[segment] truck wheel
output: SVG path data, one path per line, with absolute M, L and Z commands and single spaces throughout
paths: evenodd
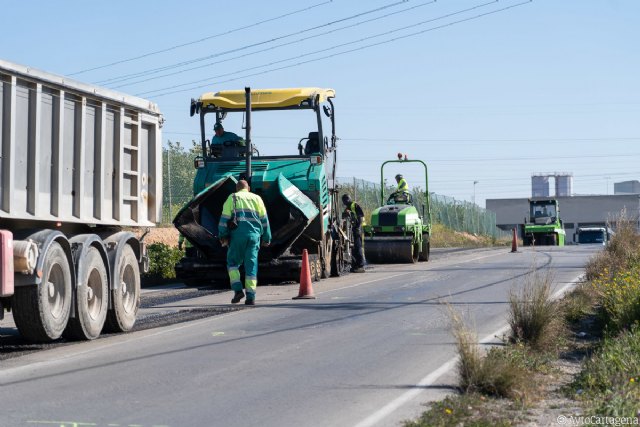
M 42 342 L 53 341 L 61 336 L 69 319 L 71 304 L 72 281 L 69 261 L 62 247 L 57 242 L 53 242 L 45 256 L 42 281 L 40 285 L 23 286 L 15 288 L 14 303 L 14 320 L 22 336 L 27 340 Z
M 430 246 L 429 235 L 427 234 L 423 234 L 422 250 L 420 254 L 419 259 L 421 261 L 429 261 L 430 250 Z
M 106 267 L 99 252 L 94 246 L 88 249 L 85 257 L 77 263 L 86 266 L 82 277 L 78 277 L 76 293 L 76 314 L 75 318 L 71 318 L 63 336 L 70 338 L 77 339 L 89 340 L 97 338 L 100 334 L 106 319 L 108 306 L 108 279 Z
M 108 311 L 105 329 L 110 332 L 126 332 L 133 328 L 139 306 L 140 296 L 140 275 L 138 263 L 134 252 L 130 245 L 126 245 L 122 251 L 118 270 L 114 278 L 117 288 L 112 290 L 111 294 L 113 301 L 113 309 Z

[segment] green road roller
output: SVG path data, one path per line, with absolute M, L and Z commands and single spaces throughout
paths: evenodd
M 388 160 L 381 165 L 381 178 L 380 201 L 383 205 L 372 212 L 369 224 L 364 227 L 364 245 L 366 261 L 370 263 L 414 263 L 418 261 L 428 261 L 430 249 L 431 222 L 430 199 L 428 189 L 428 174 L 426 164 L 420 160 L 400 160 Z M 390 194 L 385 203 L 384 167 L 390 163 L 418 163 L 424 166 L 425 179 L 424 196 L 420 190 L 412 194 L 407 191 L 396 191 Z M 421 205 L 419 210 L 417 204 Z

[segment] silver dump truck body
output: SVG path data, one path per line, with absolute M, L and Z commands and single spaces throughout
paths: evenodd
M 0 60 L 0 127 L 2 131 L 2 159 L 0 163 L 0 218 L 9 219 L 82 223 L 125 226 L 153 226 L 160 214 L 162 182 L 161 161 L 161 116 L 157 106 L 149 101 L 74 81 L 58 76 Z
M 68 336 L 89 339 L 98 336 L 104 324 L 110 329 L 123 331 L 132 328 L 139 298 L 139 269 L 144 268 L 146 257 L 144 247 L 129 227 L 152 227 L 160 219 L 162 199 L 162 116 L 156 104 L 146 100 L 6 61 L 0 59 L 0 230 L 11 232 L 9 238 L 4 238 L 0 253 L 14 252 L 14 275 L 0 274 L 0 318 L 6 308 L 13 308 L 14 319 L 23 336 L 36 341 L 56 339 L 64 332 Z M 44 305 L 43 314 L 31 313 Z M 40 294 L 49 294 L 48 301 Z

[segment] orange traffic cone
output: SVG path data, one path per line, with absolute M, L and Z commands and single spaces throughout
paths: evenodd
M 517 252 L 518 251 L 517 246 L 517 241 L 516 228 L 513 228 L 512 246 L 511 253 Z
M 309 267 L 308 252 L 305 248 L 302 255 L 302 265 L 301 269 L 300 282 L 299 295 L 291 299 L 315 299 L 311 281 L 310 269 Z

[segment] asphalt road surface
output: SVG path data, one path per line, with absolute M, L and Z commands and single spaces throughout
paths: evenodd
M 525 248 L 512 255 L 507 248 L 485 249 L 450 252 L 437 250 L 429 263 L 379 266 L 359 274 L 313 283 L 316 300 L 291 300 L 298 292 L 298 285 L 259 287 L 257 306 L 182 323 L 50 348 L 0 361 L 0 426 L 134 426 L 138 427 L 219 426 L 396 426 L 403 420 L 419 416 L 426 401 L 443 397 L 455 383 L 455 355 L 445 302 L 458 309 L 474 323 L 480 338 L 487 341 L 504 329 L 509 289 L 522 286 L 526 275 L 534 269 L 549 269 L 555 277 L 556 290 L 569 289 L 582 273 L 585 263 L 601 246 L 571 246 L 560 248 Z M 145 310 L 161 313 L 184 310 L 225 310 L 229 305 L 230 291 L 165 303 Z

